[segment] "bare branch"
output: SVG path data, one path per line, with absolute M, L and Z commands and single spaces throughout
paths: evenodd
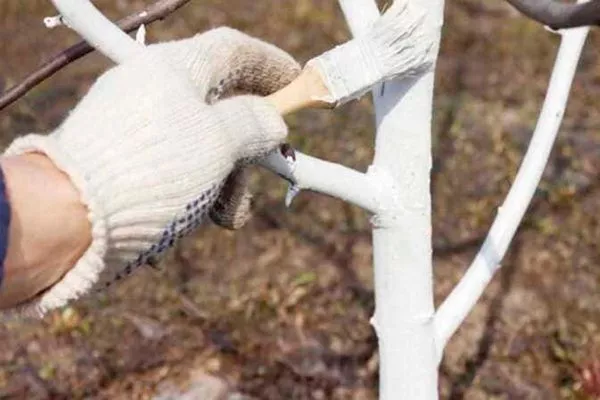
M 563 117 L 572 82 L 589 29 L 589 28 L 567 31 L 562 37 L 561 42 L 542 109 L 529 146 L 514 181 L 504 202 L 498 209 L 498 213 L 483 244 L 468 270 L 458 284 L 437 310 L 434 320 L 436 335 L 435 343 L 438 348 L 438 356 L 442 356 L 445 345 L 473 307 L 489 283 L 495 273 L 501 266 L 502 260 L 534 195 L 547 162 Z
M 24 95 L 33 88 L 69 64 L 88 54 L 94 50 L 87 42 L 82 41 L 55 55 L 50 61 L 44 64 L 37 70 L 25 78 L 23 81 L 9 89 L 0 96 L 0 111 Z M 186 4 L 191 0 L 160 0 L 150 6 L 144 11 L 135 13 L 120 20 L 117 24 L 120 28 L 129 33 L 137 29 L 143 24 L 150 24 L 158 20 L 161 20 Z
M 506 0 L 512 5 L 526 16 L 543 24 L 548 26 L 553 29 L 561 29 L 586 26 L 600 25 L 600 0 L 592 0 L 586 3 L 574 4 L 565 3 L 554 0 Z
M 378 211 L 384 197 L 381 188 L 386 186 L 388 182 L 372 170 L 366 173 L 359 172 L 347 167 L 294 151 L 294 160 L 290 161 L 283 153 L 285 147 L 273 151 L 260 160 L 260 165 L 275 173 L 292 184 L 292 188 L 299 191 L 305 189 L 323 193 L 346 201 L 373 213 Z M 293 192 L 290 197 L 286 197 L 286 202 L 291 201 L 297 192 Z

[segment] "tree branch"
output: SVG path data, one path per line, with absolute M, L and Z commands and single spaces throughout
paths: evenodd
M 64 25 L 78 33 L 84 39 L 98 51 L 103 54 L 117 64 L 121 64 L 126 60 L 141 53 L 145 45 L 134 40 L 110 20 L 92 4 L 90 0 L 51 0 L 54 5 L 60 13 L 60 18 Z M 48 23 L 47 19 L 43 22 Z
M 585 26 L 600 25 L 600 0 L 592 0 L 588 2 L 576 4 L 563 3 L 555 0 L 506 0 L 518 10 L 530 18 L 554 29 L 561 29 Z
M 294 160 L 290 160 L 282 153 L 282 149 L 276 149 L 260 160 L 260 165 L 275 173 L 292 184 L 295 190 L 311 190 L 338 198 L 360 207 L 370 212 L 375 213 L 379 210 L 381 202 L 385 195 L 383 188 L 388 183 L 372 172 L 363 173 L 341 165 L 316 158 L 296 151 L 293 156 Z M 291 201 L 295 193 L 288 193 L 288 200 Z
M 87 42 L 82 41 L 57 54 L 49 61 L 44 64 L 37 70 L 28 76 L 20 83 L 9 89 L 0 96 L 0 111 L 23 96 L 33 88 L 69 64 L 88 54 L 94 50 Z M 137 29 L 143 24 L 150 24 L 158 20 L 163 19 L 189 2 L 191 0 L 159 0 L 150 6 L 145 10 L 126 17 L 118 22 L 117 25 L 126 32 L 131 32 Z
M 563 35 L 542 109 L 533 135 L 516 177 L 503 204 L 500 208 L 489 232 L 481 248 L 467 271 L 459 283 L 439 307 L 434 318 L 436 333 L 436 342 L 440 358 L 447 342 L 472 309 L 496 272 L 501 266 L 501 262 L 534 194 L 546 165 L 562 120 L 574 75 L 589 28 L 584 28 L 580 30 L 568 31 Z

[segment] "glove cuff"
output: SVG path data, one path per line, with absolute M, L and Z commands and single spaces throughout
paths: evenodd
M 60 280 L 51 287 L 25 303 L 7 312 L 3 312 L 3 316 L 14 316 L 41 317 L 49 310 L 63 306 L 69 301 L 79 297 L 83 293 L 88 292 L 98 280 L 99 276 L 105 265 L 103 260 L 107 250 L 107 226 L 104 216 L 102 205 L 97 201 L 98 197 L 91 193 L 85 177 L 80 174 L 75 162 L 68 154 L 63 151 L 51 137 L 34 134 L 30 134 L 14 141 L 3 154 L 7 156 L 33 152 L 39 152 L 45 154 L 62 171 L 70 178 L 73 185 L 80 192 L 80 200 L 88 208 L 88 218 L 92 227 L 92 242 L 81 258 L 76 263 Z

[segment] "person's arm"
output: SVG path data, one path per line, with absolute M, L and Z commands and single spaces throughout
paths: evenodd
M 10 220 L 7 241 L 7 250 L 3 265 L 4 269 L 3 279 L 0 285 L 0 309 L 8 309 L 26 301 L 53 285 L 69 270 L 82 255 L 91 243 L 91 227 L 87 217 L 87 209 L 80 200 L 78 191 L 74 187 L 67 176 L 54 166 L 50 159 L 41 154 L 25 154 L 0 158 L 0 165 L 3 173 L 7 199 L 10 209 Z

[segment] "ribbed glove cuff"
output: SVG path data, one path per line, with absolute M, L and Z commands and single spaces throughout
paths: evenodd
M 48 156 L 59 169 L 69 176 L 73 184 L 80 194 L 81 201 L 88 209 L 88 218 L 92 227 L 92 243 L 85 253 L 61 280 L 46 291 L 40 294 L 35 298 L 17 309 L 11 310 L 10 314 L 36 317 L 44 315 L 48 310 L 64 306 L 69 301 L 79 297 L 83 293 L 88 292 L 97 280 L 104 267 L 103 259 L 107 250 L 107 227 L 104 217 L 103 207 L 98 201 L 99 197 L 90 191 L 86 178 L 79 173 L 80 170 L 70 156 L 62 150 L 53 137 L 31 134 L 14 141 L 5 152 L 5 156 L 16 155 L 31 152 L 39 152 Z

